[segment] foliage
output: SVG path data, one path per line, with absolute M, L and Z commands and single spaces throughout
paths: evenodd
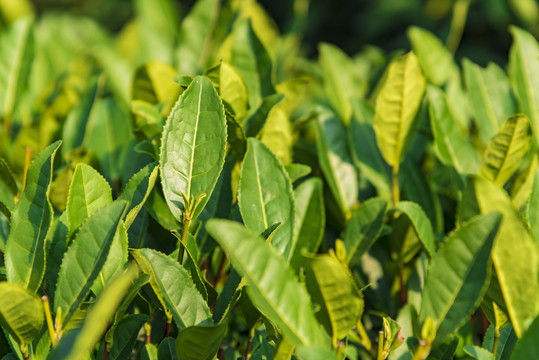
M 456 20 L 471 4 L 466 0 L 454 1 L 454 19 L 446 45 L 432 32 L 417 26 L 409 27 L 404 51 L 389 53 L 372 46 L 351 56 L 333 44 L 319 43 L 319 59 L 308 58 L 300 51 L 308 2 L 297 0 L 291 29 L 283 35 L 261 5 L 254 0 L 200 0 L 181 16 L 173 0 L 136 0 L 133 19 L 113 36 L 95 21 L 69 13 L 46 12 L 36 17 L 29 3 L 21 0 L 19 7 L 0 0 L 0 326 L 0 358 L 5 359 L 306 359 L 536 359 L 539 313 L 539 146 L 539 44 L 533 34 L 537 29 L 512 26 L 506 34 L 514 39 L 504 67 L 490 63 L 487 67 L 453 56 L 463 24 Z

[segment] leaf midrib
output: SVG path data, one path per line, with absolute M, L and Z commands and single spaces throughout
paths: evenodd
M 199 90 L 197 108 L 196 119 L 195 117 L 194 140 L 191 146 L 191 152 L 189 168 L 189 175 L 187 179 L 187 192 L 186 196 L 189 201 L 191 197 L 191 190 L 192 180 L 193 176 L 192 176 L 194 164 L 194 160 L 196 144 L 198 139 L 198 129 L 200 118 L 201 108 L 202 96 L 203 82 L 199 80 Z M 187 206 L 187 204 L 184 205 Z

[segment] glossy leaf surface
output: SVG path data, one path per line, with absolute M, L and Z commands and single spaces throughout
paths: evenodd
M 181 221 L 185 205 L 181 192 L 189 199 L 196 199 L 203 194 L 207 195 L 198 207 L 196 213 L 190 215 L 193 220 L 203 209 L 214 188 L 224 163 L 226 140 L 226 124 L 223 104 L 209 79 L 204 77 L 197 77 L 185 91 L 174 107 L 166 123 L 163 133 L 160 162 L 162 184 L 166 200 L 177 221 Z
M 278 159 L 266 146 L 256 139 L 248 138 L 248 148 L 241 171 L 241 176 L 238 193 L 238 202 L 243 220 L 247 227 L 258 233 L 262 233 L 270 226 L 276 223 L 281 223 L 274 235 L 271 244 L 288 259 L 294 246 L 294 231 L 295 207 L 291 184 L 286 171 Z
M 416 56 L 411 52 L 396 59 L 390 64 L 385 82 L 378 95 L 376 102 L 374 125 L 378 147 L 387 163 L 393 167 L 398 167 L 406 149 L 412 131 L 415 125 L 416 115 L 425 90 L 426 81 Z
M 73 315 L 80 304 L 88 294 L 93 283 L 99 274 L 105 262 L 119 223 L 127 204 L 123 202 L 117 202 L 106 206 L 88 218 L 81 227 L 64 256 L 58 277 L 58 281 L 54 298 L 54 305 L 61 308 L 63 324 L 66 324 Z
M 239 224 L 223 220 L 211 219 L 207 225 L 208 232 L 223 248 L 235 269 L 248 281 L 248 292 L 253 304 L 259 308 L 261 312 L 277 325 L 286 337 L 295 344 L 313 345 L 326 343 L 324 332 L 319 326 L 313 314 L 311 301 L 306 290 L 289 268 L 286 262 L 277 251 L 264 241 L 254 232 L 245 228 Z
M 428 272 L 422 295 L 420 318 L 422 322 L 428 317 L 432 318 L 437 329 L 436 335 L 438 340 L 442 340 L 448 335 L 460 327 L 478 306 L 488 284 L 490 264 L 490 252 L 502 218 L 500 214 L 492 213 L 472 219 L 449 235 L 441 249 L 433 257 L 431 266 Z
M 48 198 L 49 189 L 52 178 L 54 156 L 60 145 L 59 140 L 45 148 L 32 162 L 29 168 L 26 180 L 27 184 L 12 214 L 9 235 L 7 240 L 5 258 L 6 273 L 8 281 L 17 283 L 33 292 L 38 289 L 44 275 L 46 261 L 45 246 L 46 237 L 52 222 L 53 210 Z
M 517 171 L 520 166 L 522 161 L 530 149 L 532 137 L 530 122 L 526 116 L 522 114 L 518 114 L 511 117 L 504 122 L 495 136 L 489 142 L 484 154 L 480 169 L 480 176 L 492 181 L 499 186 L 503 186 L 508 179 Z

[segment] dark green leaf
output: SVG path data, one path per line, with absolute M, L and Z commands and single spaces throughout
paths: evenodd
M 227 323 L 225 322 L 215 326 L 196 326 L 188 327 L 179 332 L 175 345 L 177 355 L 179 360 L 211 360 L 215 357 L 227 330 Z

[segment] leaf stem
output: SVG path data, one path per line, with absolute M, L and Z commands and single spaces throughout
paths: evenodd
M 496 357 L 497 350 L 499 342 L 500 334 L 500 330 L 498 326 L 495 326 L 494 331 L 494 336 L 492 353 L 494 354 L 494 357 Z
M 42 295 L 42 301 L 46 320 L 49 333 L 51 339 L 51 343 L 53 348 L 56 346 L 57 342 L 56 335 L 52 318 L 48 296 L 44 295 L 43 297 Z
M 379 332 L 378 341 L 378 345 L 377 360 L 384 360 L 383 353 L 384 337 L 384 333 L 381 329 Z
M 252 339 L 254 336 L 254 329 L 255 329 L 254 327 L 250 330 L 248 342 L 246 347 L 244 359 L 247 360 L 249 360 L 249 354 L 251 349 L 252 343 Z
M 397 165 L 392 168 L 392 185 L 393 205 L 395 209 L 398 203 L 400 199 L 399 185 L 398 180 L 399 165 Z
M 181 240 L 179 246 L 178 258 L 178 262 L 181 266 L 183 262 L 184 251 L 184 247 L 186 247 L 186 245 L 189 233 L 189 229 L 191 221 L 191 218 L 189 214 L 185 213 L 184 212 L 183 227 L 182 225 Z
M 453 8 L 453 12 L 451 21 L 450 30 L 448 37 L 446 41 L 446 46 L 449 51 L 453 54 L 455 53 L 458 47 L 461 40 L 464 29 L 466 23 L 468 11 L 471 1 L 472 0 L 457 0 L 454 4 Z
M 368 336 L 360 318 L 357 323 L 356 326 L 359 334 L 362 341 L 362 345 L 364 346 L 366 350 L 370 352 L 372 348 L 372 344 Z

